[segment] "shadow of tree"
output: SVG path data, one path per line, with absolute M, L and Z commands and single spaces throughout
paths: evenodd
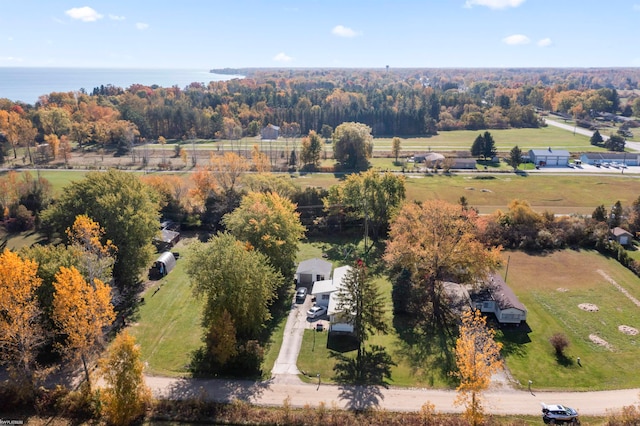
M 394 319 L 393 323 L 402 343 L 394 353 L 406 361 L 414 374 L 432 385 L 438 380 L 451 385 L 455 385 L 456 381 L 448 372 L 455 370 L 455 353 L 456 327 L 452 324 L 431 324 L 421 323 L 410 317 L 397 315 Z
M 532 331 L 528 324 L 525 322 L 518 327 L 501 327 L 496 334 L 496 341 L 500 342 L 503 346 L 501 351 L 504 357 L 513 356 L 522 357 L 526 355 L 527 349 L 527 344 L 532 343 L 529 335 Z
M 357 350 L 358 346 L 358 341 L 354 336 L 350 335 L 342 335 L 335 333 L 329 333 L 327 341 L 327 348 L 334 352 L 343 353 L 349 352 Z
M 337 373 L 334 378 L 336 382 L 341 384 L 339 398 L 346 401 L 347 408 L 357 411 L 362 411 L 379 406 L 380 401 L 383 397 L 380 387 L 388 388 L 388 382 L 391 378 L 391 367 L 396 365 L 383 347 L 372 344 L 369 350 L 363 350 L 361 358 L 350 358 L 334 351 L 330 355 L 338 360 L 333 370 Z
M 555 351 L 556 362 L 563 367 L 570 367 L 574 365 L 574 363 L 573 359 L 568 357 L 562 352 Z
M 272 381 L 231 380 L 203 379 L 191 379 L 187 380 L 180 380 L 171 385 L 163 396 L 175 400 L 188 400 L 192 399 L 211 400 L 219 402 L 233 402 L 234 400 L 249 401 L 253 398 L 260 397 L 271 385 Z

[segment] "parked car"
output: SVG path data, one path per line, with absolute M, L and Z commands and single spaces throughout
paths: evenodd
M 325 307 L 319 306 L 316 305 L 307 311 L 307 318 L 309 319 L 313 319 L 321 317 L 327 313 L 327 309 Z
M 560 424 L 569 423 L 575 425 L 580 424 L 578 412 L 575 409 L 558 404 L 548 405 L 542 402 L 542 416 L 544 424 Z
M 303 303 L 307 295 L 308 289 L 305 287 L 299 287 L 297 290 L 295 295 L 296 301 L 297 302 Z

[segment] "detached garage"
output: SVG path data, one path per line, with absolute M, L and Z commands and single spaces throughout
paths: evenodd
M 569 162 L 570 157 L 570 153 L 565 150 L 552 150 L 550 146 L 547 150 L 541 150 L 537 149 L 529 151 L 529 156 L 530 160 L 535 164 L 533 165 L 544 167 L 544 166 L 559 167 L 567 167 Z

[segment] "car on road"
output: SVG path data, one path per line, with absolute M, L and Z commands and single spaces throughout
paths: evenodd
M 307 318 L 310 319 L 315 319 L 321 317 L 327 313 L 327 309 L 324 307 L 316 305 L 307 311 Z
M 558 404 L 549 404 L 542 403 L 542 416 L 544 424 L 562 424 L 569 423 L 575 425 L 580 424 L 579 415 L 575 409 Z
M 308 292 L 308 289 L 305 287 L 299 287 L 296 292 L 295 296 L 296 302 L 303 303 L 304 303 L 306 297 Z

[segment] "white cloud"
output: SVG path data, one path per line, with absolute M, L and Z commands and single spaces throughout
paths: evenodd
M 335 36 L 350 38 L 355 37 L 361 35 L 361 34 L 348 27 L 346 27 L 342 25 L 337 25 L 331 30 L 332 34 L 337 35 Z
M 145 30 L 149 28 L 149 24 L 140 22 L 139 22 L 135 24 L 135 25 L 138 30 Z
M 279 53 L 273 57 L 273 60 L 277 62 L 290 62 L 294 59 L 283 52 L 281 52 Z
M 505 37 L 501 40 L 506 44 L 511 45 L 522 45 L 530 43 L 530 39 L 526 36 L 521 34 L 516 34 Z
M 470 8 L 474 6 L 484 6 L 488 7 L 492 9 L 503 9 L 511 7 L 517 7 L 526 1 L 524 0 L 467 0 L 465 4 L 465 8 Z
M 545 38 L 538 41 L 537 44 L 540 47 L 546 47 L 552 45 L 552 40 L 549 38 Z
M 80 20 L 84 22 L 93 22 L 98 20 L 102 18 L 103 16 L 93 9 L 91 7 L 85 6 L 86 7 L 74 8 L 65 11 L 65 14 L 74 19 Z
M 120 16 L 112 14 L 110 14 L 108 15 L 111 20 L 122 21 L 126 19 L 124 16 Z

